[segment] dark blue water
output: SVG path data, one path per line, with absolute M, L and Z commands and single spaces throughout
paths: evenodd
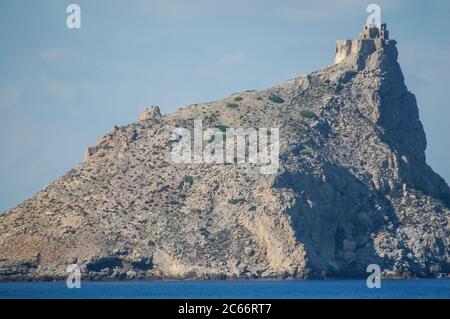
M 157 281 L 135 282 L 82 282 L 79 289 L 67 289 L 65 282 L 0 283 L 0 298 L 278 298 L 282 299 L 301 298 L 433 298 L 441 298 L 450 299 L 450 279 L 435 279 L 425 280 L 416 279 L 412 280 L 381 280 L 381 288 L 368 289 L 365 280 L 315 280 L 297 281 L 293 280 L 231 281 Z

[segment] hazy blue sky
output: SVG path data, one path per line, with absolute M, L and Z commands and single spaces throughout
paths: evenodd
M 409 89 L 416 95 L 428 140 L 428 163 L 450 182 L 450 84 L 450 1 L 367 1 L 221 0 L 148 0 L 121 1 L 101 0 L 78 1 L 34 0 L 0 0 L 0 212 L 11 208 L 38 191 L 81 161 L 84 147 L 95 144 L 96 139 L 114 125 L 122 125 L 136 121 L 139 112 L 149 105 L 159 105 L 163 113 L 171 112 L 184 105 L 221 98 L 238 91 L 268 87 L 301 74 L 310 72 L 332 63 L 336 39 L 355 38 L 366 20 L 366 6 L 373 2 L 381 6 L 382 20 L 388 23 L 391 37 L 398 41 L 399 57 Z M 66 8 L 71 2 L 81 6 L 82 29 L 75 30 L 66 28 Z

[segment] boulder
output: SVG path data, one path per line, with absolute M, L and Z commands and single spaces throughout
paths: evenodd
M 162 114 L 161 116 L 160 110 L 158 106 L 148 106 L 144 111 L 140 113 L 139 117 L 139 121 L 145 121 L 151 119 L 157 119 L 161 118 Z

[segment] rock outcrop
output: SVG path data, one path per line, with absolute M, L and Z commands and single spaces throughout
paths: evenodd
M 139 115 L 139 121 L 143 121 L 151 119 L 157 119 L 161 118 L 162 114 L 161 116 L 160 110 L 158 106 L 151 106 L 147 108 Z
M 338 40 L 336 43 L 336 51 L 334 63 L 338 63 L 346 58 L 351 55 L 361 55 L 366 56 L 381 48 L 388 46 L 391 42 L 391 44 L 395 44 L 395 40 L 389 40 L 389 33 L 386 28 L 386 24 L 383 23 L 379 28 L 375 26 L 371 26 L 365 25 L 363 30 L 360 34 L 358 39 L 348 40 Z
M 450 190 L 446 183 L 427 165 L 425 157 L 426 140 L 414 95 L 406 88 L 398 61 L 395 41 L 389 40 L 368 50 L 351 47 L 349 53 L 340 56 L 338 63 L 262 91 L 245 91 L 215 102 L 191 105 L 163 117 L 156 108 L 145 111 L 136 123 L 114 128 L 89 149 L 85 161 L 28 200 L 0 217 L 0 276 L 3 280 L 22 279 L 64 278 L 67 264 L 78 263 L 85 279 L 204 278 L 278 278 L 351 277 L 366 276 L 366 265 L 379 264 L 385 276 L 426 277 L 439 272 L 450 272 Z M 192 128 L 195 119 L 202 119 L 204 127 L 278 127 L 280 134 L 279 170 L 274 174 L 264 176 L 255 164 L 216 164 L 206 163 L 176 164 L 171 159 L 172 131 L 177 127 Z

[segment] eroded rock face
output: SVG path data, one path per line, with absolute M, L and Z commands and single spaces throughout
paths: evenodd
M 147 108 L 139 115 L 139 121 L 145 121 L 151 119 L 157 119 L 161 118 L 161 115 L 160 110 L 158 106 L 151 106 Z
M 76 261 L 87 279 L 199 278 L 342 277 L 364 276 L 368 264 L 377 263 L 388 276 L 430 276 L 437 272 L 450 272 L 449 187 L 425 162 L 426 141 L 414 95 L 407 90 L 397 58 L 395 40 L 371 52 L 357 52 L 326 68 L 262 91 L 246 91 L 217 101 L 189 106 L 169 115 L 161 116 L 158 109 L 147 109 L 136 123 L 116 128 L 101 137 L 83 164 L 73 169 L 36 195 L 0 217 L 0 278 L 57 278 L 65 275 L 67 265 Z M 202 119 L 204 128 L 218 125 L 243 128 L 278 127 L 280 131 L 280 167 L 276 174 L 263 175 L 255 164 L 175 164 L 170 158 L 172 130 L 176 127 L 192 128 L 194 119 Z

